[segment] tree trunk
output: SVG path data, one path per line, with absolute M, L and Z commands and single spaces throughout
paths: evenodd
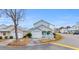
M 18 26 L 17 22 L 18 22 L 16 18 L 16 8 L 14 14 L 15 14 L 14 17 L 14 21 L 15 33 L 16 41 L 18 41 L 18 35 L 17 26 Z
M 15 21 L 14 23 L 15 31 L 15 36 L 17 42 L 18 40 L 18 36 L 17 25 Z

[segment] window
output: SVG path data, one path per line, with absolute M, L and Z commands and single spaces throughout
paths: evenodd
M 47 35 L 48 35 L 52 32 L 49 31 L 47 31 Z
M 47 35 L 47 32 L 46 31 L 42 31 L 42 35 Z
M 4 33 L 3 31 L 3 35 L 6 35 L 5 31 Z
M 11 39 L 13 39 L 13 36 L 8 37 Z
M 42 34 L 44 35 L 48 35 L 52 32 L 48 31 L 42 31 Z

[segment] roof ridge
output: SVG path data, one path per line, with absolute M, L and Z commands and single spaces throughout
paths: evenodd
M 34 25 L 42 21 L 47 23 L 50 24 L 50 23 L 44 20 L 40 20 L 35 23 L 34 24 Z

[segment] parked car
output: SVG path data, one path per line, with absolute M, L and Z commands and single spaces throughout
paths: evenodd
M 75 35 L 79 35 L 79 32 L 74 32 L 76 33 L 72 33 Z

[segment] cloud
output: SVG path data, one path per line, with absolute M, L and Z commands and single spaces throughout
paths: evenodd
M 8 25 L 13 24 L 11 19 L 6 17 L 1 17 L 0 20 L 0 24 L 4 24 Z
M 7 17 L 0 17 L 0 20 L 6 20 L 10 18 Z
M 79 16 L 61 16 L 58 18 L 65 19 L 73 19 L 71 18 L 75 19 L 79 19 Z

